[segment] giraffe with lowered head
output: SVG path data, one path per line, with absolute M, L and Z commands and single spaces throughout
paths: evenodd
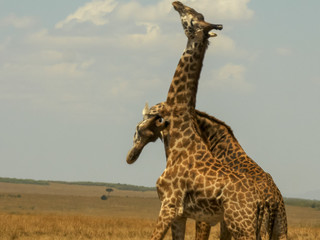
M 154 127 L 161 126 L 167 159 L 166 169 L 157 181 L 157 189 L 162 204 L 156 228 L 151 239 L 162 239 L 171 225 L 175 239 L 183 239 L 186 219 L 188 217 L 214 225 L 222 220 L 231 234 L 235 239 L 256 239 L 259 235 L 260 222 L 263 211 L 263 199 L 257 190 L 255 182 L 247 178 L 244 174 L 234 171 L 229 167 L 222 164 L 220 160 L 213 157 L 207 145 L 200 136 L 195 117 L 195 104 L 197 87 L 205 51 L 207 47 L 211 29 L 220 27 L 205 22 L 203 16 L 192 9 L 178 2 L 174 2 L 173 6 L 179 12 L 188 40 L 187 47 L 180 60 L 169 90 L 165 107 L 159 111 L 159 116 L 153 120 Z
M 275 184 L 272 178 L 268 173 L 264 172 L 262 168 L 246 154 L 234 135 L 232 129 L 226 124 L 220 120 L 196 109 L 196 121 L 200 130 L 200 134 L 202 138 L 207 144 L 213 156 L 218 158 L 223 163 L 235 170 L 243 173 L 248 177 L 257 182 L 258 189 L 265 198 L 265 209 L 263 223 L 263 228 L 260 232 L 262 239 L 285 239 L 287 234 L 287 222 L 285 208 L 282 196 L 279 190 Z M 134 140 L 134 144 L 127 157 L 127 162 L 131 164 L 135 162 L 143 148 L 147 144 L 154 141 L 158 138 L 161 138 L 161 134 L 162 128 L 155 126 L 154 122 L 159 119 L 159 111 L 164 107 L 165 103 L 161 103 L 154 106 L 149 109 L 147 104 L 143 112 L 144 120 L 136 128 Z M 208 240 L 211 226 L 204 222 L 196 222 L 196 240 Z M 223 221 L 221 225 L 220 239 L 231 239 L 231 235 Z

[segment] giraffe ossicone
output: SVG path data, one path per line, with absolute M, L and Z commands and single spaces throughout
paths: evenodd
M 149 109 L 148 102 L 146 102 L 142 112 L 143 117 L 144 121 L 148 116 L 150 110 Z

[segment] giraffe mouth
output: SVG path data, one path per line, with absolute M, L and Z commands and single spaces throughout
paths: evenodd
M 216 25 L 211 29 L 222 30 L 223 28 L 223 26 L 219 24 L 220 25 L 213 24 L 211 25 Z M 209 31 L 208 33 L 209 37 L 215 37 L 218 35 L 216 33 L 212 32 Z
M 202 24 L 200 25 L 203 25 L 203 31 L 207 33 L 209 37 L 216 37 L 217 35 L 217 34 L 213 32 L 209 32 L 214 29 L 215 30 L 221 30 L 223 29 L 223 25 L 219 24 L 211 24 L 204 21 L 200 23 Z

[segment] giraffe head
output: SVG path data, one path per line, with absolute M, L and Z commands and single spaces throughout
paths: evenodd
M 224 27 L 220 24 L 211 24 L 205 21 L 204 22 L 204 18 L 202 14 L 189 7 L 184 5 L 180 2 L 176 1 L 172 3 L 174 8 L 180 15 L 181 20 L 183 28 L 184 28 L 186 36 L 191 40 L 194 40 L 206 38 L 213 37 L 217 36 L 217 34 L 210 32 L 212 29 L 220 30 Z
M 169 125 L 169 121 L 164 120 L 159 114 L 158 109 L 156 110 L 149 109 L 147 103 L 143 111 L 143 120 L 137 125 L 135 134 L 134 135 L 133 146 L 127 155 L 127 159 L 126 160 L 128 164 L 132 164 L 137 160 L 143 149 L 147 144 L 151 142 L 155 142 L 158 138 L 162 138 L 162 131 Z

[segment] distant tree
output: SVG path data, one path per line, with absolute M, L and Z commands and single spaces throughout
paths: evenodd
M 106 195 L 102 195 L 101 198 L 101 200 L 107 200 L 108 198 Z
M 114 191 L 112 188 L 107 188 L 106 191 L 107 193 L 108 191 L 108 195 L 109 197 L 110 193 Z

